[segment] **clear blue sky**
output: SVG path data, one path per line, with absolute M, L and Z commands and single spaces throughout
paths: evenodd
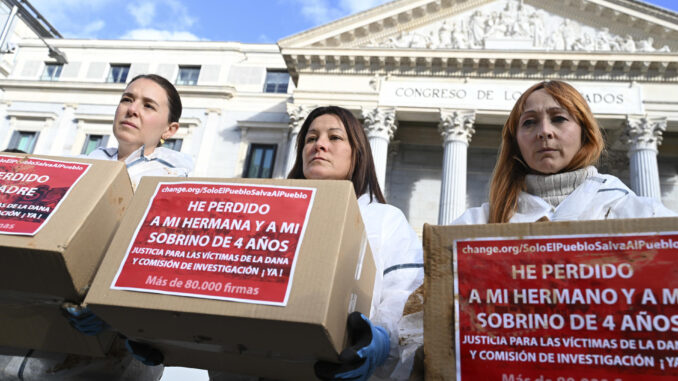
M 386 0 L 133 0 L 124 2 L 117 0 L 29 0 L 64 37 L 102 39 L 159 39 L 233 41 L 253 43 L 273 43 L 283 38 L 386 2 Z M 649 3 L 678 12 L 678 0 L 650 0 Z

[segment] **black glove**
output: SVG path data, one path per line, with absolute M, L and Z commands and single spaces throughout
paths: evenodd
M 130 340 L 125 338 L 125 346 L 127 350 L 131 353 L 133 357 L 141 362 L 146 365 L 150 366 L 154 366 L 162 364 L 164 360 L 163 354 L 158 350 L 147 344 Z
M 386 361 L 390 348 L 390 337 L 384 328 L 372 324 L 370 320 L 359 312 L 354 312 L 349 315 L 348 320 L 349 347 L 344 349 L 339 356 L 339 364 L 321 361 L 315 364 L 314 369 L 317 377 L 323 380 L 348 380 L 365 381 L 374 373 L 375 369 Z
M 69 321 L 70 325 L 82 333 L 91 336 L 97 335 L 110 326 L 96 315 L 89 310 L 89 308 L 70 303 L 64 303 L 62 306 L 62 310 Z

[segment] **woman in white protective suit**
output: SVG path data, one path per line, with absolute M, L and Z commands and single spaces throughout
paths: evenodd
M 142 176 L 187 176 L 192 171 L 194 164 L 192 156 L 159 146 L 177 132 L 182 109 L 181 99 L 175 87 L 163 77 L 153 74 L 143 74 L 137 76 L 130 81 L 122 96 L 116 111 L 113 127 L 113 132 L 118 142 L 118 148 L 98 148 L 89 155 L 89 158 L 125 161 L 134 189 Z
M 118 148 L 99 148 L 90 154 L 90 158 L 122 161 L 126 163 L 132 184 L 135 190 L 142 176 L 187 176 L 193 167 L 193 159 L 188 155 L 160 147 L 161 141 L 174 135 L 179 126 L 178 121 L 182 111 L 182 105 L 178 92 L 172 84 L 161 76 L 150 74 L 137 76 L 130 81 L 121 97 L 114 117 L 113 132 L 118 142 Z M 135 360 L 125 347 L 126 341 L 121 339 L 115 341 L 113 348 L 106 358 L 95 358 L 84 356 L 54 353 L 32 350 L 12 350 L 12 355 L 0 355 L 0 381 L 62 381 L 66 380 L 129 381 L 159 380 L 164 370 L 161 365 L 156 366 L 160 361 L 135 353 L 135 357 L 143 362 Z M 83 333 L 93 335 L 106 329 L 106 324 L 86 309 L 74 306 L 66 308 L 72 325 Z
M 293 179 L 347 179 L 352 181 L 377 269 L 377 279 L 373 295 L 373 305 L 369 317 L 357 314 L 349 315 L 349 335 L 353 334 L 351 346 L 343 351 L 339 364 L 321 363 L 316 364 L 316 374 L 323 380 L 347 379 L 367 380 L 376 369 L 376 376 L 388 379 L 408 379 L 411 366 L 412 358 L 401 356 L 399 345 L 398 324 L 408 297 L 423 281 L 423 257 L 421 243 L 400 210 L 386 203 L 378 183 L 370 147 L 362 126 L 350 111 L 336 106 L 318 107 L 310 113 L 301 128 L 298 137 L 295 163 L 288 176 Z M 367 334 L 361 338 L 359 332 Z
M 377 269 L 377 275 L 373 296 L 372 311 L 360 311 L 369 313 L 369 317 L 358 312 L 348 315 L 350 346 L 343 350 L 337 363 L 319 362 L 315 364 L 316 375 L 323 380 L 367 380 L 376 372 L 372 379 L 407 380 L 411 371 L 413 356 L 402 356 L 399 345 L 398 324 L 408 297 L 423 281 L 423 255 L 420 241 L 400 210 L 386 203 L 378 183 L 369 143 L 360 123 L 350 111 L 339 106 L 318 107 L 310 112 L 303 124 L 297 138 L 295 163 L 287 178 L 292 179 L 328 179 L 352 181 Z M 212 381 L 258 379 L 230 375 L 220 372 L 209 372 Z
M 586 101 L 579 92 L 567 83 L 559 81 L 546 81 L 535 84 L 522 94 L 512 110 L 503 128 L 501 147 L 490 185 L 489 203 L 468 210 L 452 224 L 469 224 L 574 220 L 584 220 L 673 216 L 677 214 L 666 208 L 657 200 L 638 196 L 617 178 L 611 175 L 600 174 L 593 165 L 597 162 L 604 148 L 604 141 L 599 127 Z

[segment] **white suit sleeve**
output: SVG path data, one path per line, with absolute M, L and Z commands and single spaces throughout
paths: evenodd
M 400 211 L 390 206 L 382 219 L 381 234 L 381 239 L 378 256 L 383 266 L 382 275 L 381 287 L 372 320 L 376 324 L 385 328 L 390 335 L 391 347 L 389 358 L 384 366 L 377 370 L 377 375 L 391 379 L 401 379 L 395 374 L 391 374 L 395 371 L 407 378 L 411 369 L 411 359 L 402 358 L 403 350 L 399 346 L 400 339 L 398 327 L 403 313 L 403 309 L 409 297 L 423 282 L 424 273 L 423 268 L 423 255 L 422 246 L 418 237 Z M 409 367 L 402 364 L 409 363 Z

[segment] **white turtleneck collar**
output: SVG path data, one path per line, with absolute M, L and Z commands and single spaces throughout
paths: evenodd
M 594 176 L 598 174 L 597 168 L 589 166 L 578 170 L 550 175 L 546 175 L 528 174 L 525 179 L 526 188 L 526 192 L 539 197 L 546 201 L 555 208 L 569 195 L 590 176 Z

